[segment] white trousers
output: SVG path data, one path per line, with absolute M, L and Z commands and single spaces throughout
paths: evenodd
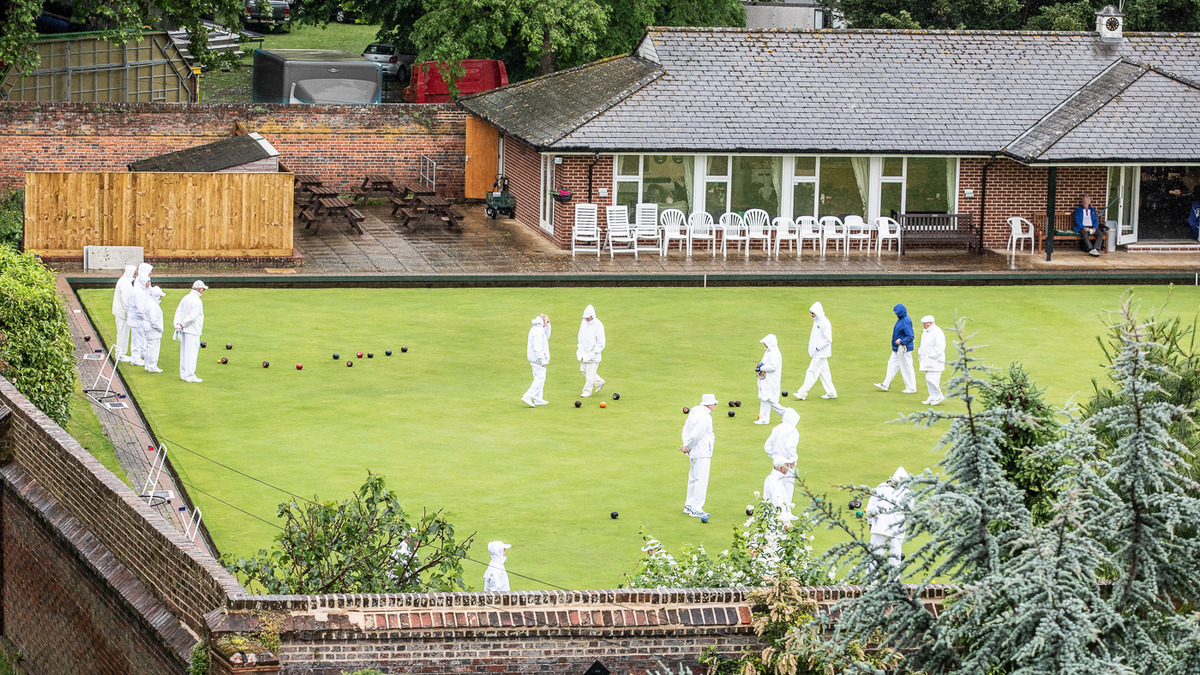
M 116 323 L 116 334 L 115 351 L 114 353 L 117 358 L 123 357 L 129 349 L 130 345 L 130 327 L 125 319 L 114 316 Z
M 145 345 L 145 338 L 144 327 L 140 324 L 128 324 L 131 338 L 130 345 L 130 355 L 132 361 L 138 361 L 144 359 Z
M 145 368 L 148 370 L 157 368 L 161 345 L 161 333 L 156 337 L 147 337 L 145 344 L 144 357 Z
M 689 470 L 685 506 L 697 511 L 703 511 L 707 491 L 711 458 L 706 457 L 702 458 L 689 458 Z
M 943 371 L 925 371 L 925 376 L 930 403 L 940 403 L 945 398 L 940 385 Z
M 605 380 L 598 375 L 598 370 L 599 362 L 594 362 L 580 361 L 580 371 L 584 377 L 584 383 L 581 397 L 587 397 L 592 395 L 599 387 L 605 383 Z
M 817 357 L 813 357 L 807 369 L 804 384 L 798 393 L 799 397 L 803 399 L 819 379 L 827 395 L 836 397 L 837 393 L 833 384 L 827 358 Z
M 760 421 L 764 420 L 768 423 L 770 423 L 770 414 L 772 410 L 782 416 L 786 408 L 777 401 L 771 401 L 760 399 L 760 407 L 758 419 Z
M 896 374 L 900 373 L 905 386 L 905 390 L 916 391 L 916 379 L 913 364 L 912 353 L 902 347 L 891 353 L 888 361 L 886 375 L 882 383 L 885 388 L 889 387 Z
M 530 365 L 532 370 L 533 380 L 530 386 L 525 393 L 522 398 L 530 398 L 536 402 L 544 400 L 543 395 L 547 369 L 548 366 L 530 362 Z
M 179 366 L 180 378 L 184 380 L 191 378 L 196 377 L 196 371 L 199 348 L 200 336 L 187 333 L 182 333 L 180 343 L 180 357 Z
M 764 499 L 782 510 L 780 515 L 791 516 L 795 484 L 795 474 L 790 470 L 785 474 L 773 468 L 764 481 L 762 494 Z
M 886 553 L 888 562 L 892 567 L 897 568 L 901 565 L 903 537 L 891 537 L 880 534 L 876 534 L 872 533 L 870 537 L 870 544 L 872 548 L 880 551 L 880 555 Z

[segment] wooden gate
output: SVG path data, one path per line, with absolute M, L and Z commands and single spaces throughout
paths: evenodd
M 468 115 L 466 119 L 466 155 L 464 196 L 469 199 L 483 199 L 491 188 L 498 170 L 499 133 L 497 129 L 481 119 Z
M 287 173 L 147 173 L 133 172 L 82 173 L 32 172 L 25 175 L 25 204 L 24 247 L 48 257 L 80 257 L 85 245 L 143 246 L 147 258 L 226 257 L 279 257 L 292 255 L 293 174 Z

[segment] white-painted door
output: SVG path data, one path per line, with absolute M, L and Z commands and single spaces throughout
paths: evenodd
M 1117 244 L 1121 245 L 1136 242 L 1138 237 L 1138 214 L 1140 191 L 1140 166 L 1124 166 L 1122 167 L 1110 167 L 1109 176 L 1108 202 L 1110 205 L 1104 219 L 1116 222 Z
M 540 226 L 547 233 L 553 233 L 554 211 L 555 201 L 552 196 L 555 186 L 555 170 L 554 157 L 550 155 L 543 155 L 541 170 L 541 193 Z

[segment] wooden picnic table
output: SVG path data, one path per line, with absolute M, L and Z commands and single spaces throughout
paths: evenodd
M 311 186 L 306 190 L 309 194 L 307 201 L 303 201 L 302 193 L 298 193 L 297 197 L 302 210 L 313 206 L 317 200 L 321 198 L 338 197 L 340 193 L 336 188 L 317 186 Z
M 365 218 L 360 212 L 352 208 L 354 204 L 351 200 L 339 197 L 326 197 L 318 199 L 316 208 L 304 210 L 301 215 L 302 219 L 306 221 L 306 229 L 311 225 L 315 235 L 319 231 L 320 225 L 330 220 L 344 218 L 359 235 L 364 233 L 359 225 Z
M 360 186 L 350 189 L 356 201 L 361 200 L 365 201 L 378 193 L 388 196 L 394 196 L 397 189 L 393 179 L 385 175 L 377 174 L 366 175 L 363 180 Z
M 410 222 L 418 220 L 420 215 L 419 211 L 424 211 L 425 215 L 434 216 L 446 222 L 449 229 L 455 229 L 458 225 L 462 215 L 455 210 L 452 203 L 448 200 L 434 195 L 416 195 L 417 208 L 405 208 L 401 210 L 405 216 L 403 226 L 409 226 Z
M 399 210 L 406 209 L 415 211 L 419 209 L 420 205 L 417 201 L 418 197 L 425 196 L 435 196 L 435 188 L 409 183 L 400 186 L 396 189 L 395 194 L 391 199 L 393 206 L 391 214 L 396 215 Z
M 319 176 L 308 174 L 296 174 L 294 178 L 297 194 L 303 193 L 313 187 L 322 185 L 323 181 Z

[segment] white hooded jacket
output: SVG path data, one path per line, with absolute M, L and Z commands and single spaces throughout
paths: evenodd
M 143 327 L 145 303 L 149 298 L 150 277 L 153 267 L 147 263 L 141 263 L 137 269 L 137 276 L 133 280 L 131 293 L 127 301 L 127 323 L 132 327 L 139 328 Z
M 165 292 L 160 288 L 154 285 L 148 293 L 149 300 L 143 308 L 144 325 L 143 329 L 147 340 L 160 339 L 163 333 L 164 325 L 164 317 L 161 305 L 161 298 L 165 296 Z
M 779 401 L 781 393 L 782 365 L 782 357 L 778 347 L 778 342 L 775 334 L 767 334 L 761 341 L 766 347 L 759 369 L 766 377 L 757 380 L 758 399 L 774 403 Z
M 136 267 L 132 265 L 127 265 L 122 276 L 118 280 L 115 285 L 112 307 L 112 314 L 119 319 L 123 321 L 127 320 L 128 314 L 128 303 L 133 291 L 134 274 Z
M 776 469 L 797 462 L 798 458 L 797 451 L 800 435 L 797 427 L 800 417 L 794 409 L 786 408 L 782 416 L 782 421 L 772 429 L 771 433 L 764 445 L 765 452 L 771 457 L 773 466 Z
M 527 341 L 527 361 L 541 365 L 548 365 L 550 358 L 548 342 L 550 328 L 544 325 L 542 318 L 538 316 L 533 318 Z
M 581 362 L 602 362 L 602 352 L 606 345 L 604 326 L 599 319 L 595 317 L 595 311 L 593 305 L 588 305 L 584 310 L 577 338 L 577 360 Z M 590 323 L 586 317 L 593 317 Z
M 945 370 L 945 362 L 946 340 L 944 332 L 937 324 L 932 322 L 929 328 L 924 329 L 918 351 L 919 365 L 919 371 L 940 372 Z
M 821 302 L 814 302 L 809 311 L 817 316 L 813 319 L 813 324 L 810 334 L 808 349 L 810 357 L 817 358 L 830 358 L 832 354 L 832 327 L 830 322 L 826 317 Z
M 491 558 L 484 575 L 484 592 L 505 591 L 510 591 L 509 579 L 505 568 L 506 556 L 506 547 L 502 541 L 493 541 L 488 543 L 488 551 Z
M 905 516 L 904 511 L 910 507 L 911 495 L 906 485 L 910 475 L 900 466 L 890 479 L 880 484 L 868 502 L 865 513 L 872 534 L 901 539 L 905 538 Z
M 181 327 L 183 333 L 198 336 L 202 335 L 204 319 L 203 305 L 200 293 L 193 289 L 180 301 L 174 316 L 173 325 Z
M 681 435 L 682 446 L 689 450 L 688 458 L 708 458 L 712 456 L 715 443 L 715 437 L 712 420 L 712 411 L 703 405 L 696 405 L 691 408 L 682 430 Z

